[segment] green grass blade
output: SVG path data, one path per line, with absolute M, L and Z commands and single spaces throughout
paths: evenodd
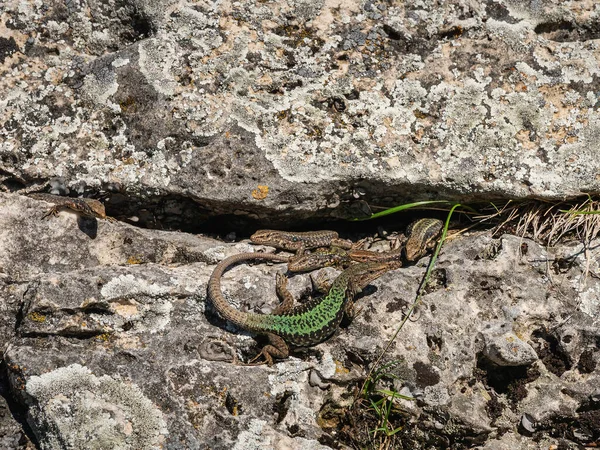
M 390 437 L 394 435 L 403 429 L 403 427 L 399 427 L 391 431 L 386 433 L 388 437 Z
M 380 405 L 377 404 L 380 402 L 374 402 L 371 398 L 370 403 L 371 401 L 371 407 L 375 412 L 379 417 L 381 414 L 381 410 Z
M 434 200 L 430 201 L 423 201 L 406 204 L 401 205 L 391 208 L 385 210 L 371 215 L 371 216 L 364 218 L 353 218 L 348 220 L 354 221 L 358 221 L 369 220 L 381 217 L 415 207 L 425 206 L 433 204 L 438 204 L 443 203 L 448 204 L 452 204 L 452 202 L 444 200 Z
M 386 346 L 374 364 L 366 378 L 365 383 L 371 378 L 373 374 L 381 370 L 376 368 L 382 358 L 389 349 L 399 333 L 406 323 L 419 303 L 432 271 L 440 251 L 445 240 L 452 215 L 456 208 L 460 207 L 462 204 L 454 204 L 450 210 L 443 228 L 442 233 L 435 250 L 433 254 L 422 282 L 418 289 L 416 298 L 398 327 Z
M 415 398 L 402 395 L 395 391 L 394 391 L 382 389 L 376 392 L 382 395 L 392 397 L 392 399 L 397 398 L 411 401 L 415 400 Z

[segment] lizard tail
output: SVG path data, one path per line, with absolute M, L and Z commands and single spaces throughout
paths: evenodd
M 255 314 L 246 313 L 233 308 L 224 297 L 221 290 L 221 278 L 224 272 L 231 266 L 239 262 L 254 259 L 262 259 L 272 261 L 288 262 L 289 257 L 284 255 L 267 253 L 244 253 L 231 256 L 218 263 L 209 279 L 207 287 L 208 294 L 214 306 L 222 317 L 238 326 L 248 328 L 248 318 Z

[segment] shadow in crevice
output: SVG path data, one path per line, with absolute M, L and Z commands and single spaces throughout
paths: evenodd
M 40 448 L 39 442 L 27 420 L 27 416 L 28 408 L 22 403 L 15 399 L 11 390 L 10 385 L 7 366 L 5 361 L 0 361 L 0 395 L 3 399 L 6 406 L 17 423 L 21 426 L 22 436 L 19 440 L 19 444 L 22 445 L 22 448 L 27 448 L 27 440 L 31 441 L 37 448 Z
M 541 23 L 535 27 L 534 32 L 541 35 L 550 40 L 557 42 L 583 42 L 600 38 L 600 30 L 598 21 L 591 20 L 587 22 L 579 23 L 565 20 Z

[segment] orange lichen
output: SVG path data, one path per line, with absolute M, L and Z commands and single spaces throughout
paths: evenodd
M 42 323 L 46 321 L 46 315 L 36 312 L 31 312 L 28 316 L 30 320 L 37 322 Z
M 350 370 L 345 367 L 344 366 L 342 362 L 336 360 L 335 362 L 336 366 L 336 373 L 341 373 L 346 374 L 350 372 Z
M 269 190 L 268 186 L 262 185 L 258 185 L 257 188 L 252 191 L 252 196 L 254 199 L 261 200 L 267 197 Z

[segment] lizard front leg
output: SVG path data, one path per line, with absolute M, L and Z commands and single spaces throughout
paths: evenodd
M 61 209 L 61 207 L 57 205 L 56 205 L 52 207 L 41 217 L 42 218 L 39 220 L 43 220 L 46 218 L 50 216 L 56 217 Z
M 363 306 L 356 308 L 355 303 L 353 300 L 347 300 L 346 304 L 344 308 L 344 312 L 347 318 L 351 321 L 352 321 L 360 314 L 363 309 Z
M 368 242 L 369 238 L 365 238 L 353 243 L 352 242 L 349 248 L 347 246 L 346 248 L 350 250 L 361 250 L 366 246 L 364 245 Z
M 332 284 L 328 277 L 324 271 L 320 271 L 316 276 L 311 277 L 312 286 L 315 291 L 321 294 L 327 294 L 330 289 Z

